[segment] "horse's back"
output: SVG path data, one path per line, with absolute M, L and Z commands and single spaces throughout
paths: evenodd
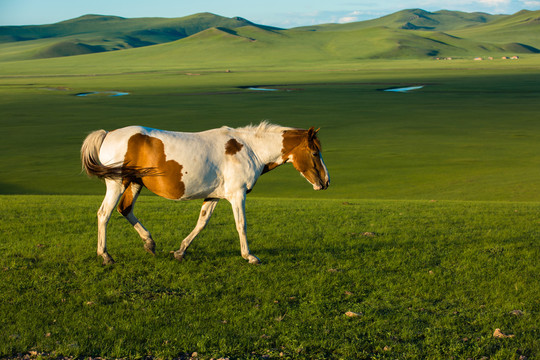
M 219 155 L 214 143 L 220 136 L 219 129 L 196 133 L 175 132 L 155 129 L 138 126 L 128 126 L 108 133 L 100 151 L 100 160 L 105 163 L 122 163 L 126 165 L 142 169 L 152 169 L 159 176 L 145 176 L 142 181 L 146 187 L 155 193 L 166 198 L 173 199 L 195 198 L 208 196 L 219 185 L 220 179 L 217 172 L 219 168 Z
M 148 151 L 148 147 L 153 143 L 155 147 L 164 149 L 166 143 L 175 138 L 187 137 L 188 133 L 181 133 L 149 128 L 141 126 L 129 126 L 110 131 L 105 138 L 101 147 L 100 154 L 101 160 L 105 163 L 115 163 L 123 161 L 125 156 L 127 156 L 129 151 L 133 151 L 140 152 L 143 147 Z

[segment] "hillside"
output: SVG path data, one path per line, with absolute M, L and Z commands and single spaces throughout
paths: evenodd
M 470 55 L 480 55 L 490 52 L 536 53 L 540 52 L 540 11 L 532 11 L 524 10 L 512 15 L 493 15 L 485 13 L 471 13 L 443 10 L 435 12 L 430 12 L 420 9 L 412 9 L 401 11 L 376 19 L 345 24 L 327 24 L 296 28 L 298 30 L 322 32 L 333 31 L 346 31 L 378 27 L 383 27 L 398 30 L 407 30 L 417 36 L 424 37 L 431 32 L 443 32 L 458 39 L 463 43 L 470 42 L 469 46 L 458 46 L 454 52 L 454 56 L 462 55 L 470 51 Z M 438 54 L 448 53 L 444 42 L 439 49 Z M 419 44 L 419 54 L 425 53 L 422 49 L 426 44 Z M 393 53 L 398 55 L 399 51 Z M 436 52 L 432 50 L 429 54 Z M 401 45 L 396 43 L 397 47 Z
M 451 11 L 443 10 L 436 12 L 430 12 L 420 9 L 407 9 L 375 19 L 344 24 L 327 24 L 296 28 L 300 30 L 323 31 L 350 30 L 382 26 L 395 29 L 416 30 L 441 31 L 454 30 L 489 23 L 498 19 L 506 17 L 503 15 L 493 15 L 485 13 L 468 13 L 457 11 Z
M 232 29 L 246 25 L 259 26 L 241 18 L 228 18 L 209 13 L 202 13 L 180 18 L 142 18 L 128 19 L 114 16 L 88 15 L 50 25 L 24 26 L 6 26 L 0 27 L 0 49 L 7 49 L 9 60 L 20 60 L 36 58 L 75 55 L 87 53 L 118 50 L 141 47 L 169 42 L 184 38 L 212 27 L 222 27 Z M 261 28 L 273 29 L 271 27 L 261 26 Z
M 519 43 L 522 45 L 540 49 L 540 11 L 531 11 L 523 10 L 511 16 L 503 17 L 484 25 L 452 31 L 451 33 L 457 36 L 496 43 Z
M 134 63 L 159 61 L 164 65 L 174 66 L 181 57 L 183 63 L 192 63 L 214 65 L 225 62 L 224 67 L 228 64 L 245 64 L 254 62 L 260 65 L 296 61 L 325 61 L 382 58 L 396 59 L 436 57 L 460 57 L 493 56 L 540 53 L 540 11 L 522 11 L 512 15 L 496 15 L 450 11 L 429 12 L 419 9 L 405 10 L 373 20 L 343 24 L 329 24 L 289 29 L 281 29 L 255 24 L 243 18 L 228 18 L 208 13 L 203 13 L 180 18 L 147 18 L 129 19 L 112 16 L 88 15 L 54 24 L 37 26 L 10 26 L 0 27 L 0 62 L 15 61 L 94 54 L 95 60 L 104 64 L 121 62 Z M 68 60 L 65 64 L 81 62 Z

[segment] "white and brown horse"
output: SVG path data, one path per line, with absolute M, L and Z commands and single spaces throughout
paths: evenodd
M 259 259 L 250 253 L 246 236 L 245 203 L 246 194 L 251 191 L 260 175 L 288 161 L 312 184 L 315 190 L 326 189 L 329 185 L 329 175 L 321 155 L 321 146 L 313 127 L 306 130 L 278 126 L 264 122 L 259 125 L 234 129 L 226 127 L 195 133 L 172 132 L 137 126 L 130 126 L 112 131 L 98 130 L 88 135 L 81 148 L 81 157 L 83 168 L 88 175 L 104 179 L 107 188 L 105 197 L 98 212 L 98 239 L 97 254 L 102 257 L 104 264 L 114 263 L 106 248 L 106 226 L 115 207 L 133 226 L 145 243 L 144 248 L 154 254 L 155 244 L 150 234 L 133 214 L 134 204 L 143 186 L 158 195 L 168 199 L 179 200 L 204 199 L 197 225 L 182 242 L 179 250 L 174 252 L 175 259 L 181 260 L 190 244 L 208 222 L 219 199 L 227 199 L 231 204 L 240 240 L 242 257 L 252 263 L 259 263 Z

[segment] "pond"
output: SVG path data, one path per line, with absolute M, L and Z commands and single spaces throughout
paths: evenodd
M 255 87 L 249 87 L 246 89 L 250 90 L 259 91 L 278 91 L 278 89 L 271 88 Z
M 420 85 L 422 86 L 415 86 L 396 88 L 385 89 L 382 91 L 391 92 L 408 92 L 414 90 L 420 89 L 424 87 L 424 85 Z
M 98 91 L 96 92 L 83 92 L 75 94 L 75 96 L 82 97 L 93 95 L 102 94 L 108 94 L 107 96 L 111 97 L 122 96 L 130 95 L 131 94 L 127 92 L 113 91 Z
M 302 90 L 295 88 L 277 88 L 279 87 L 288 86 L 286 85 L 253 85 L 249 86 L 241 86 L 238 88 L 253 91 L 267 91 L 271 92 L 280 91 L 287 91 Z M 392 92 L 397 92 L 404 93 L 423 88 L 426 85 L 415 85 L 411 86 L 393 87 L 384 89 L 378 89 L 379 91 Z M 303 84 L 303 86 L 310 86 L 307 84 Z M 342 85 L 349 85 L 347 84 L 339 84 Z M 386 85 L 392 85 L 391 83 Z M 315 84 L 309 84 L 312 85 L 317 85 Z

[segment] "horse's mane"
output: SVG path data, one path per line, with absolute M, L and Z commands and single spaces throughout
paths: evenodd
M 250 124 L 250 125 L 238 128 L 235 130 L 254 132 L 256 136 L 262 136 L 263 134 L 271 132 L 271 133 L 282 132 L 286 130 L 290 130 L 293 128 L 288 127 L 284 127 L 279 125 L 271 123 L 265 120 L 258 124 Z
M 321 151 L 321 144 L 315 133 L 313 137 L 308 137 L 308 130 L 301 129 L 289 127 L 284 127 L 279 125 L 273 124 L 265 120 L 260 123 L 256 125 L 250 124 L 250 125 L 234 129 L 237 131 L 244 131 L 254 133 L 256 137 L 261 137 L 268 133 L 281 133 L 289 130 L 292 134 L 290 135 L 302 139 L 307 139 L 307 143 L 309 148 L 313 150 Z

